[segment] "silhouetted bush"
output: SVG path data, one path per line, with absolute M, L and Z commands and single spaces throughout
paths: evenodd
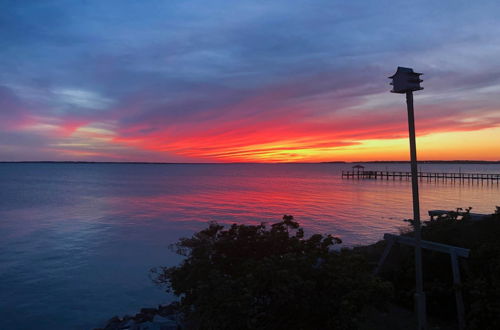
M 500 329 L 500 211 L 498 210 L 488 218 L 474 222 L 467 217 L 462 220 L 458 220 L 452 216 L 434 221 L 426 222 L 422 229 L 422 239 L 470 249 L 471 251 L 469 258 L 460 260 L 462 282 L 468 329 Z M 456 319 L 456 309 L 450 255 L 423 249 L 424 290 L 427 294 L 428 314 L 447 318 L 454 323 Z M 401 246 L 393 251 L 386 266 L 384 267 L 381 275 L 392 283 L 395 289 L 395 299 L 397 303 L 408 307 L 412 307 L 415 284 L 414 261 L 414 249 L 409 247 Z M 406 233 L 411 237 L 414 233 Z
M 234 224 L 227 229 L 216 223 L 188 238 L 183 238 L 171 248 L 187 258 L 178 266 L 152 269 L 154 281 L 179 297 L 181 309 L 189 326 L 196 329 L 355 329 L 365 306 L 382 306 L 391 293 L 391 285 L 371 276 L 371 270 L 363 256 L 350 250 L 332 251 L 332 246 L 342 242 L 337 237 L 315 234 L 305 239 L 303 229 L 289 216 L 285 215 L 282 221 L 268 227 L 264 224 L 258 225 L 240 225 Z

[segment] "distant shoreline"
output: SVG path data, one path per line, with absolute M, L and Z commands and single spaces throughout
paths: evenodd
M 92 161 L 0 161 L 0 164 L 5 163 L 16 164 L 20 163 L 59 164 L 138 164 L 161 165 L 214 165 L 249 164 L 328 164 L 365 164 L 370 163 L 393 164 L 407 164 L 411 162 L 407 161 L 398 161 L 381 160 L 377 161 L 342 161 L 320 162 L 272 162 L 268 163 L 248 162 L 228 162 L 224 163 L 212 162 L 202 162 L 198 163 L 192 162 L 130 162 Z M 500 160 L 496 161 L 472 160 L 425 160 L 423 161 L 418 161 L 419 164 L 500 164 Z
M 450 160 L 452 161 L 444 160 L 426 160 L 422 161 L 418 161 L 419 164 L 500 164 L 500 160 L 495 161 L 473 160 Z M 359 162 L 342 162 L 345 163 L 396 163 L 407 164 L 411 162 L 409 161 L 361 161 Z M 338 163 L 336 162 L 323 162 L 326 163 Z

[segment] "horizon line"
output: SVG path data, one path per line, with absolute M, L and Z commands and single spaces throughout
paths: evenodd
M 311 162 L 159 162 L 137 161 L 82 161 L 60 160 L 25 160 L 23 161 L 0 161 L 0 163 L 50 163 L 97 164 L 148 164 L 171 165 L 179 164 L 180 165 L 200 165 L 207 164 L 205 165 L 222 164 L 220 165 L 229 164 L 327 164 L 342 163 L 346 164 L 359 163 L 410 163 L 410 160 L 382 160 L 360 161 L 333 161 Z M 447 163 L 490 164 L 499 164 L 500 160 L 419 160 L 418 163 Z

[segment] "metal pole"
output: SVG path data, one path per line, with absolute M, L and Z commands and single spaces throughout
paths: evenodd
M 417 163 L 416 144 L 414 119 L 413 96 L 412 91 L 406 92 L 406 96 L 408 115 L 409 138 L 410 146 L 412 180 L 413 210 L 414 227 L 416 244 L 415 249 L 416 286 L 415 305 L 417 314 L 418 330 L 422 330 L 426 329 L 426 309 L 425 294 L 423 290 L 422 259 L 421 236 L 421 229 L 419 203 L 418 179 L 417 174 Z

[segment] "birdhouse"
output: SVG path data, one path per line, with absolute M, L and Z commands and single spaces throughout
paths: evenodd
M 393 80 L 390 84 L 393 86 L 393 90 L 390 92 L 397 93 L 403 93 L 420 90 L 424 89 L 420 85 L 422 81 L 419 76 L 423 74 L 414 72 L 412 68 L 398 67 L 396 73 L 392 76 L 388 78 Z

